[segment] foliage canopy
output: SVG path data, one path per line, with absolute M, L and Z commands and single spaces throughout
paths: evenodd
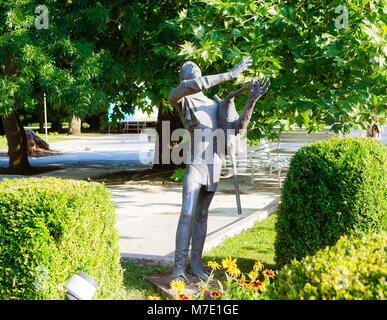
M 47 93 L 48 98 L 55 110 L 72 114 L 82 118 L 86 115 L 96 113 L 106 109 L 117 94 L 117 85 L 123 76 L 123 67 L 115 61 L 111 53 L 100 44 L 108 24 L 109 10 L 98 1 L 61 1 L 51 0 L 45 1 L 48 11 L 48 29 L 39 29 L 35 27 L 35 22 L 39 15 L 34 13 L 36 8 L 41 5 L 41 1 L 29 0 L 6 1 L 0 0 L 0 114 L 7 114 L 13 110 L 17 109 L 28 112 L 35 108 L 37 101 L 42 99 L 42 92 Z M 16 67 L 16 71 L 10 75 L 6 70 L 8 64 Z
M 265 98 L 259 101 L 252 118 L 251 138 L 257 139 L 264 133 L 269 134 L 274 126 L 279 126 L 283 129 L 289 129 L 290 125 L 304 126 L 309 132 L 325 126 L 331 126 L 333 130 L 348 133 L 351 126 L 356 127 L 365 120 L 371 122 L 370 117 L 373 112 L 385 117 L 386 101 L 386 60 L 387 52 L 386 31 L 386 2 L 382 0 L 372 0 L 368 1 L 350 0 L 344 2 L 348 15 L 348 26 L 343 23 L 342 12 L 336 13 L 336 9 L 343 1 L 254 1 L 208 0 L 197 2 L 195 7 L 180 11 L 177 18 L 166 23 L 179 30 L 180 50 L 167 52 L 168 48 L 160 47 L 159 51 L 171 56 L 175 55 L 196 61 L 204 70 L 206 74 L 223 72 L 230 68 L 245 55 L 251 55 L 254 61 L 249 74 L 240 77 L 236 84 L 240 85 L 253 77 L 258 78 L 264 74 L 270 78 L 271 86 Z M 230 90 L 230 83 L 219 88 L 221 95 Z

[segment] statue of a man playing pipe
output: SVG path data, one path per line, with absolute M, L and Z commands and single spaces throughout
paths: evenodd
M 205 136 L 198 138 L 197 131 L 210 132 L 221 129 L 226 133 L 227 152 L 234 160 L 236 155 L 235 137 L 241 129 L 246 129 L 256 102 L 261 96 L 267 92 L 269 85 L 266 78 L 261 81 L 252 80 L 249 84 L 238 90 L 231 93 L 222 101 L 217 95 L 214 100 L 208 98 L 202 93 L 207 89 L 223 82 L 236 78 L 250 66 L 252 62 L 251 58 L 247 57 L 237 64 L 231 71 L 215 75 L 203 76 L 199 67 L 193 62 L 189 61 L 183 64 L 180 71 L 180 84 L 170 92 L 168 99 L 171 105 L 175 107 L 179 112 L 184 126 L 191 136 L 191 143 L 190 152 L 183 184 L 183 200 L 181 212 L 176 234 L 176 245 L 173 276 L 175 280 L 185 281 L 186 264 L 190 243 L 192 238 L 191 251 L 190 271 L 200 279 L 205 281 L 209 278 L 203 271 L 201 264 L 202 253 L 207 232 L 208 209 L 212 200 L 220 178 L 222 163 L 217 146 L 208 147 L 208 141 Z M 241 116 L 235 111 L 234 96 L 248 89 L 248 98 Z M 236 175 L 235 166 L 235 159 L 234 164 L 234 175 Z M 234 134 L 230 134 L 230 128 Z

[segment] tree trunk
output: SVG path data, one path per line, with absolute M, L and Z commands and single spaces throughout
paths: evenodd
M 39 131 L 40 133 L 44 133 L 44 108 L 43 103 L 39 102 L 37 106 L 38 111 L 39 125 Z
M 60 133 L 62 130 L 62 124 L 60 119 L 56 119 L 51 121 L 51 125 L 50 132 L 56 132 Z
M 99 114 L 101 115 L 92 115 L 84 119 L 90 126 L 88 130 L 95 132 L 99 132 L 102 124 L 102 115 L 104 114 Z
M 8 145 L 9 165 L 9 171 L 17 174 L 24 173 L 30 169 L 30 166 L 27 155 L 27 141 L 25 132 L 17 114 L 14 111 L 7 116 L 1 115 L 1 118 L 5 133 Z M 7 58 L 4 63 L 4 73 L 9 76 L 15 78 L 17 75 L 18 69 L 16 61 L 14 61 L 18 59 L 18 55 L 14 54 L 10 54 Z
M 69 124 L 68 131 L 68 135 L 80 135 L 81 133 L 81 119 L 80 119 L 73 115 L 71 120 Z
M 13 173 L 24 173 L 30 169 L 30 166 L 27 155 L 27 141 L 26 134 L 23 127 L 20 122 L 18 117 L 15 112 L 13 112 L 5 118 L 5 116 L 1 116 L 2 121 L 6 134 L 7 141 L 8 145 L 9 165 L 9 171 Z
M 0 135 L 4 135 L 5 133 L 5 131 L 1 120 L 0 123 Z
M 183 128 L 179 114 L 174 110 L 171 112 L 169 109 L 163 110 L 163 105 L 161 102 L 158 111 L 158 117 L 156 127 L 157 134 L 155 148 L 155 157 L 153 166 L 153 170 L 172 170 L 182 166 L 181 165 L 177 165 L 171 162 L 167 163 L 163 160 L 167 159 L 172 160 L 170 155 L 174 145 L 171 145 L 171 140 L 170 140 L 172 132 L 177 129 Z M 164 126 L 169 130 L 164 130 L 164 136 L 163 133 L 163 120 L 164 122 Z M 164 121 L 169 121 L 170 125 L 169 125 Z

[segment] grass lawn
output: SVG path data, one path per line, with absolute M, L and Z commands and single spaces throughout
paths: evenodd
M 203 257 L 203 263 L 206 263 L 211 260 L 214 260 L 220 263 L 222 259 L 230 256 L 233 258 L 237 258 L 237 263 L 242 272 L 250 272 L 256 260 L 261 260 L 266 268 L 275 270 L 276 268 L 274 261 L 274 243 L 276 234 L 275 229 L 275 223 L 277 218 L 277 214 L 273 214 L 261 221 L 257 221 L 252 228 L 233 237 L 225 240 L 222 244 L 206 253 Z
M 148 296 L 152 295 L 156 295 L 165 300 L 165 296 L 162 295 L 160 291 L 155 288 L 151 283 L 144 278 L 145 275 L 158 272 L 160 275 L 164 275 L 170 273 L 170 270 L 162 268 L 157 268 L 142 266 L 136 266 L 130 263 L 125 262 L 121 264 L 124 270 L 124 284 L 127 291 L 127 299 L 132 300 L 145 300 Z
M 8 149 L 7 141 L 6 140 L 5 136 L 0 136 L 0 150 L 4 150 Z
M 237 259 L 238 266 L 242 271 L 247 273 L 252 270 L 255 261 L 261 260 L 266 268 L 275 270 L 274 257 L 275 223 L 277 218 L 275 213 L 261 221 L 256 222 L 252 228 L 240 234 L 225 240 L 222 244 L 208 252 L 203 257 L 203 264 L 207 264 L 207 261 L 214 260 L 220 263 L 223 258 L 230 256 Z M 144 275 L 157 272 L 164 275 L 172 272 L 167 269 L 136 266 L 130 263 L 123 263 L 122 266 L 124 270 L 124 284 L 128 293 L 129 299 L 136 299 L 140 300 L 145 299 L 150 295 L 156 295 L 163 297 L 160 292 L 151 285 L 144 277 Z

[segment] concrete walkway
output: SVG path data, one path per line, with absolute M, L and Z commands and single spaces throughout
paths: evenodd
M 155 185 L 125 184 L 121 185 L 107 186 L 111 191 L 111 199 L 115 205 L 117 217 L 117 228 L 119 233 L 121 254 L 122 258 L 137 264 L 168 267 L 173 266 L 173 261 L 175 242 L 175 235 L 181 207 L 182 195 L 181 185 L 177 184 Z M 139 170 L 149 168 L 148 164 L 153 155 L 151 151 L 153 147 L 145 138 L 134 134 L 122 134 L 99 137 L 90 137 L 52 143 L 51 148 L 56 151 L 65 152 L 61 155 L 30 159 L 31 166 L 56 166 L 62 169 L 37 175 L 34 177 L 51 176 L 61 178 L 82 179 L 125 170 Z M 219 187 L 210 208 L 208 223 L 208 234 L 205 246 L 207 250 L 221 243 L 225 237 L 230 237 L 252 226 L 256 221 L 264 218 L 276 210 L 281 191 L 277 188 L 260 188 L 251 185 L 249 174 L 239 176 L 243 213 L 240 217 L 237 213 L 233 182 L 231 178 L 221 180 Z M 4 157 L 0 159 L 0 164 L 5 168 L 8 164 L 8 158 Z M 0 176 L 0 180 L 4 178 L 17 178 L 21 176 Z M 273 177 L 273 185 L 278 184 Z
M 109 187 L 112 192 L 111 198 L 115 204 L 117 216 L 117 227 L 119 231 L 121 254 L 124 259 L 136 264 L 169 267 L 173 266 L 175 243 L 175 235 L 181 208 L 182 198 L 182 189 L 180 185 L 155 186 L 151 185 L 121 185 Z M 281 191 L 277 188 L 268 188 L 262 189 L 249 185 L 250 180 L 249 176 L 240 176 L 241 194 L 241 200 L 243 211 L 241 217 L 237 213 L 233 182 L 232 178 L 222 179 L 210 207 L 208 222 L 208 231 L 205 246 L 205 251 L 219 245 L 226 237 L 230 237 L 252 227 L 257 220 L 263 219 L 276 210 Z

